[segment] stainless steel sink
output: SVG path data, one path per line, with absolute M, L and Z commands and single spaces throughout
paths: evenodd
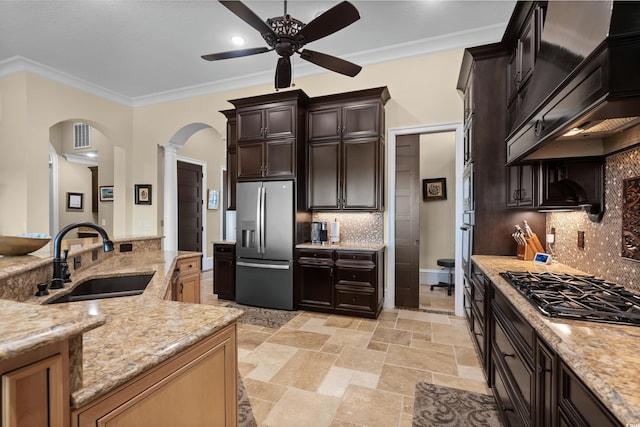
M 141 275 L 113 277 L 91 279 L 81 283 L 77 286 L 69 293 L 47 302 L 47 304 L 54 304 L 78 301 L 99 299 L 138 295 L 144 291 L 154 274 Z

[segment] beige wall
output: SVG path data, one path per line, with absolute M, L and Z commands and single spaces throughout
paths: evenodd
M 91 172 L 88 167 L 84 164 L 69 162 L 62 156 L 58 156 L 58 175 L 59 191 L 58 195 L 59 211 L 59 223 L 65 225 L 81 221 L 98 222 L 97 214 L 92 214 L 91 194 L 92 196 L 92 185 Z M 67 209 L 67 194 L 70 192 L 83 194 L 83 210 Z M 77 232 L 73 231 L 67 236 L 70 238 L 77 237 Z
M 455 258 L 455 183 L 455 132 L 446 132 L 443 133 L 420 135 L 420 183 L 422 187 L 422 179 L 445 177 L 447 198 L 443 200 L 424 201 L 421 193 L 420 198 L 420 269 L 441 269 L 437 264 L 437 259 L 444 258 Z
M 225 117 L 217 111 L 233 107 L 226 100 L 274 92 L 271 84 L 227 92 L 206 95 L 133 109 L 80 91 L 32 74 L 21 73 L 0 80 L 0 146 L 3 152 L 0 175 L 0 233 L 7 234 L 48 230 L 48 194 L 47 155 L 50 127 L 61 121 L 79 119 L 100 130 L 113 145 L 113 175 L 115 190 L 113 229 L 114 235 L 162 235 L 162 150 L 157 146 L 170 142 L 179 130 L 192 123 L 203 123 L 214 129 L 206 135 L 195 134 L 194 138 L 207 138 L 212 147 L 221 147 L 225 136 Z M 302 89 L 311 97 L 388 85 L 391 97 L 386 109 L 386 127 L 391 128 L 457 122 L 461 120 L 462 102 L 455 88 L 463 51 L 456 49 L 407 59 L 366 66 L 356 78 L 349 78 L 332 72 L 295 80 L 296 89 Z M 133 187 L 135 183 L 152 184 L 155 203 L 151 206 L 133 205 Z M 208 221 L 209 232 L 207 239 L 215 240 L 219 229 L 213 212 L 212 221 Z M 209 168 L 210 179 L 218 179 L 217 167 L 221 162 L 217 154 Z M 207 153 L 191 152 L 189 156 L 203 160 L 209 157 Z M 189 140 L 183 149 L 186 154 L 196 142 Z M 214 180 L 206 184 L 220 187 Z M 25 170 L 34 170 L 28 175 Z

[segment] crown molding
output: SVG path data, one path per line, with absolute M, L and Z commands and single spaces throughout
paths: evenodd
M 68 74 L 19 56 L 16 56 L 0 62 L 0 78 L 23 72 L 30 72 L 105 99 L 133 108 L 153 105 L 193 97 L 201 96 L 254 86 L 273 83 L 273 74 L 272 70 L 215 81 L 203 84 L 179 88 L 137 97 L 128 97 L 75 77 Z M 507 23 L 488 26 L 410 42 L 357 53 L 342 57 L 364 66 L 433 53 L 446 50 L 476 46 L 500 41 Z M 304 61 L 297 61 L 294 65 L 294 76 L 298 78 L 327 73 L 327 70 Z

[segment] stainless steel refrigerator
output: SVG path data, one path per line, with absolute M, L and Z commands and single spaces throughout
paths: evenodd
M 296 220 L 294 181 L 237 182 L 236 203 L 236 299 L 238 303 L 261 307 L 292 310 L 294 308 L 293 295 L 293 255 Z

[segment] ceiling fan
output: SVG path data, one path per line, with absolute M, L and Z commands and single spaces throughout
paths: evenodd
M 277 64 L 275 76 L 275 89 L 286 88 L 291 85 L 292 70 L 290 57 L 295 53 L 299 54 L 301 58 L 322 67 L 338 73 L 353 77 L 359 73 L 362 67 L 342 59 L 323 53 L 307 49 L 301 50 L 306 44 L 334 33 L 358 20 L 360 16 L 356 8 L 349 1 L 344 1 L 326 11 L 307 24 L 295 19 L 287 14 L 287 0 L 284 1 L 284 15 L 263 21 L 252 11 L 240 1 L 227 1 L 219 0 L 221 4 L 254 28 L 258 30 L 269 47 L 250 48 L 204 55 L 203 59 L 212 61 L 246 56 L 263 53 L 275 50 L 279 57 Z

